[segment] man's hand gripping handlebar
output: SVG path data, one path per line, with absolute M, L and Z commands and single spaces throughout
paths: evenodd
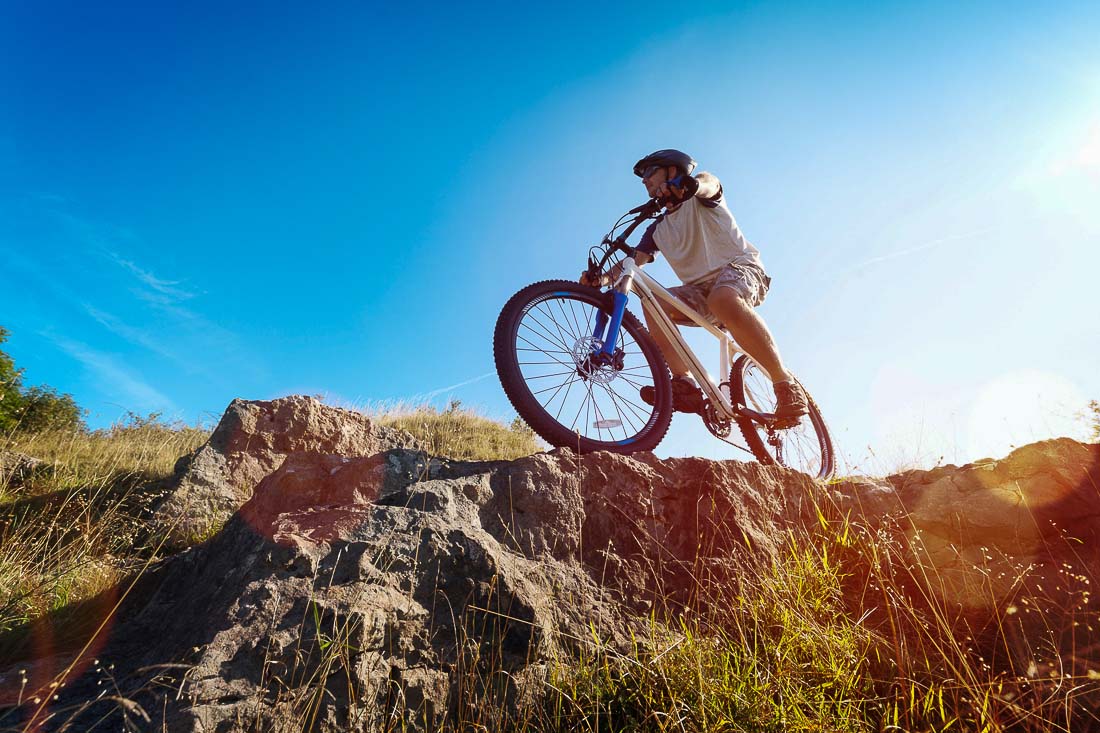
M 620 262 L 613 266 L 606 272 L 602 272 L 597 261 L 590 256 L 587 270 L 581 274 L 580 280 L 581 284 L 602 288 L 616 282 L 622 274 L 625 260 Z M 652 261 L 654 256 L 622 243 L 617 243 L 614 249 L 624 252 L 628 258 L 632 258 L 637 266 L 642 266 Z
M 610 233 L 602 243 L 608 247 L 603 257 L 598 261 L 590 254 L 588 260 L 588 267 L 580 276 L 580 283 L 593 287 L 604 287 L 617 281 L 622 271 L 622 261 L 605 272 L 603 268 L 614 252 L 623 252 L 627 258 L 633 258 L 636 265 L 641 266 L 652 261 L 653 256 L 626 244 L 626 240 L 642 222 L 656 215 L 666 203 L 656 199 L 651 200 L 629 211 L 624 217 L 636 214 L 636 218 L 619 236 L 612 239 Z

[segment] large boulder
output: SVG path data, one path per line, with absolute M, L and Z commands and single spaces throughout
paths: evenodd
M 174 485 L 156 508 L 158 523 L 168 535 L 172 544 L 184 544 L 207 536 L 223 524 L 251 495 L 257 484 L 281 465 L 290 454 L 334 454 L 348 456 L 370 456 L 392 448 L 420 448 L 419 443 L 408 432 L 382 426 L 362 413 L 326 405 L 311 397 L 298 395 L 267 401 L 235 400 L 230 404 L 207 442 L 177 464 Z
M 73 723 L 78 726 L 116 707 L 121 696 L 150 714 L 152 730 L 221 731 L 306 727 L 300 717 L 307 708 L 322 730 L 376 729 L 387 725 L 434 731 L 446 719 L 479 720 L 490 729 L 502 729 L 545 690 L 548 665 L 575 657 L 596 640 L 625 652 L 648 631 L 647 616 L 655 601 L 675 604 L 687 600 L 694 578 L 711 564 L 728 573 L 734 566 L 766 563 L 779 554 L 786 527 L 813 519 L 814 481 L 786 470 L 732 462 L 556 452 L 508 462 L 444 462 L 411 450 L 391 450 L 368 457 L 294 452 L 258 484 L 249 499 L 214 538 L 145 574 L 124 600 L 108 639 L 93 652 L 101 666 L 79 662 L 60 700 L 88 700 L 111 663 L 110 681 L 122 695 L 84 710 Z

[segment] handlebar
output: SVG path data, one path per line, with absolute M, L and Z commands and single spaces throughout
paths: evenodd
M 657 199 L 651 199 L 645 203 L 628 211 L 620 220 L 631 215 L 636 215 L 634 219 L 622 233 L 612 239 L 613 230 L 603 239 L 602 244 L 607 246 L 607 250 L 598 262 L 590 254 L 589 258 L 587 273 L 592 280 L 598 280 L 608 261 L 617 252 L 622 252 L 628 257 L 634 257 L 637 249 L 627 244 L 626 239 L 645 221 L 655 216 L 668 203 Z

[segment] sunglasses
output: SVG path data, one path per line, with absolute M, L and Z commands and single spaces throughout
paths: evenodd
M 642 178 L 645 179 L 650 177 L 656 172 L 663 169 L 663 166 L 657 165 L 653 165 L 643 170 L 642 174 Z

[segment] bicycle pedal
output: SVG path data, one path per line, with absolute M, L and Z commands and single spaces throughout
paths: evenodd
M 790 417 L 788 418 L 777 418 L 772 422 L 772 426 L 776 429 L 788 429 L 800 426 L 802 418 L 800 417 Z

